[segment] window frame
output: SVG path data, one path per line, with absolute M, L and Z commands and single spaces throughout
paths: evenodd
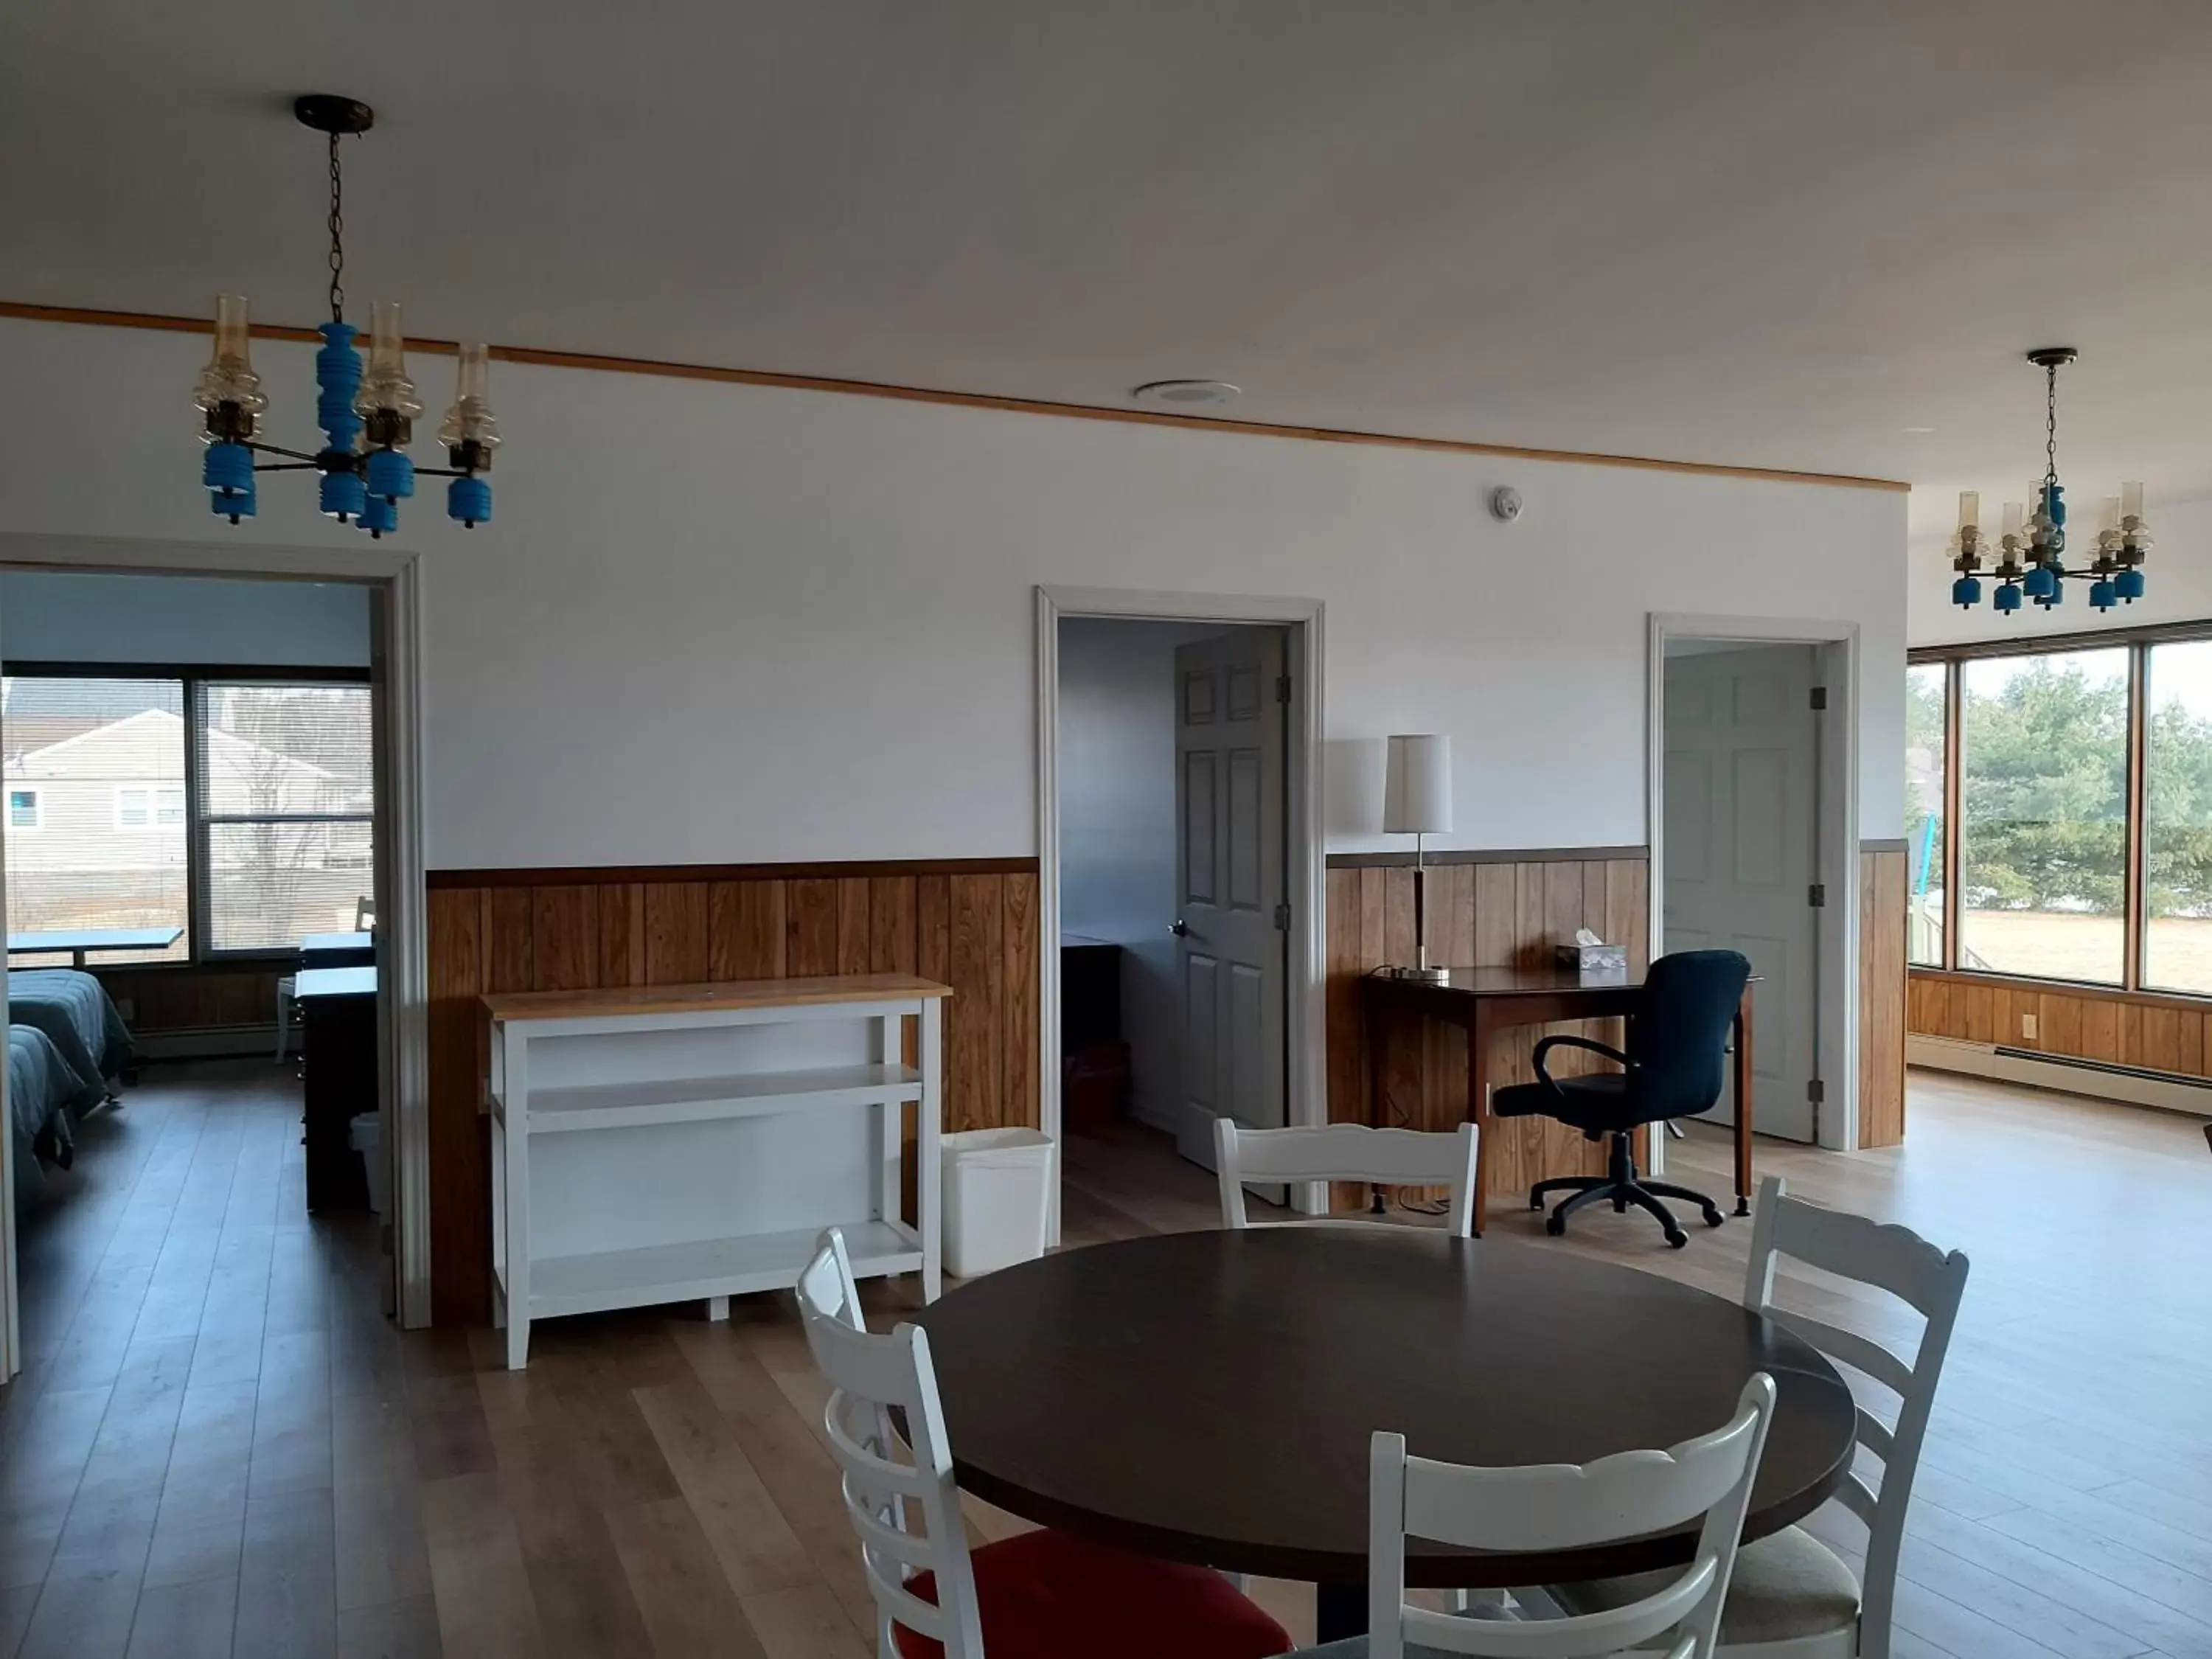
M 186 955 L 182 959 L 112 963 L 134 974 L 190 971 L 208 967 L 296 963 L 296 946 L 274 946 L 221 951 L 209 949 L 206 900 L 208 883 L 206 825 L 200 810 L 201 686 L 289 684 L 370 688 L 374 721 L 375 683 L 369 668 L 227 664 L 50 662 L 23 659 L 4 665 L 9 678 L 89 678 L 162 680 L 180 682 L 186 745 L 183 827 L 185 830 Z M 149 825 L 129 827 L 124 833 L 137 834 L 160 829 L 158 798 L 161 786 L 149 785 Z M 380 815 L 374 810 L 368 815 L 337 815 L 348 822 L 369 822 L 373 846 Z M 379 761 L 373 778 L 379 795 L 386 784 Z
M 2212 641 L 2212 619 L 2127 628 L 2100 629 L 1912 648 L 1907 652 L 1907 665 L 1941 665 L 1945 668 L 1945 815 L 1941 855 L 1945 895 L 1941 964 L 1908 963 L 1908 972 L 1988 983 L 2017 983 L 2066 989 L 2086 994 L 2212 1007 L 2212 994 L 2145 984 L 2144 961 L 2148 946 L 2146 860 L 2148 696 L 2151 648 L 2162 644 Z M 1961 895 L 1959 878 L 1962 825 L 1959 807 L 1965 757 L 1960 750 L 1963 664 L 1978 659 L 2028 657 L 2113 648 L 2126 649 L 2128 700 L 2124 810 L 2123 933 L 2122 975 L 2118 983 L 1968 967 L 1959 960 Z

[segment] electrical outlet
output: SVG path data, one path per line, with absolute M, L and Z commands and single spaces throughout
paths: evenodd
M 2021 1036 L 2024 1041 L 2035 1041 L 2038 1037 L 2039 1019 L 2037 1014 L 2024 1012 L 2021 1016 Z

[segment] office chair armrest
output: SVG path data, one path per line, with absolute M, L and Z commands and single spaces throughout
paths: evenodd
M 1558 1085 L 1548 1072 L 1546 1057 L 1553 1048 L 1564 1046 L 1582 1048 L 1610 1059 L 1626 1069 L 1632 1069 L 1632 1063 L 1625 1053 L 1608 1045 L 1584 1037 L 1571 1035 L 1553 1035 L 1541 1039 L 1534 1049 L 1533 1064 L 1539 1079 L 1557 1093 Z

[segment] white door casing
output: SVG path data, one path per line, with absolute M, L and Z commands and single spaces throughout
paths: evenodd
M 1820 716 L 1811 706 L 1820 673 L 1818 647 L 1778 643 L 1672 657 L 1664 663 L 1663 935 L 1667 951 L 1735 948 L 1749 958 L 1757 976 L 1754 1072 L 1757 1129 L 1809 1143 L 1816 1127 L 1808 1085 L 1819 1073 L 1820 929 L 1824 911 L 1813 907 L 1810 892 L 1820 879 Z M 1733 1121 L 1733 1087 L 1729 1085 L 1710 1121 Z
M 1247 629 L 1178 647 L 1176 658 L 1178 984 L 1183 1014 L 1182 1096 L 1177 1111 L 1177 1146 L 1182 1156 L 1211 1169 L 1214 1162 L 1214 1121 L 1224 1114 L 1251 1128 L 1281 1127 L 1285 1118 L 1285 1007 L 1287 935 L 1279 909 L 1286 898 L 1284 829 L 1285 641 L 1279 629 Z

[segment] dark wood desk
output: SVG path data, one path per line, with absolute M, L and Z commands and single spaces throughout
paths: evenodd
M 1403 1432 L 1415 1455 L 1485 1467 L 1587 1462 L 1623 1450 L 1668 1447 L 1727 1422 L 1750 1375 L 1771 1374 L 1779 1396 L 1742 1534 L 1755 1540 L 1802 1518 L 1840 1488 L 1853 1456 L 1856 1414 L 1850 1387 L 1817 1350 L 1735 1302 L 1636 1270 L 1533 1243 L 1454 1240 L 1432 1229 L 1381 1225 L 1206 1230 L 1070 1249 L 965 1283 L 909 1316 L 927 1332 L 959 1486 L 999 1508 L 1102 1543 L 1179 1562 L 1318 1583 L 1317 1634 L 1323 1641 L 1366 1630 L 1370 1437 L 1378 1427 Z M 1408 1540 L 1406 1575 L 1418 1587 L 1511 1587 L 1677 1569 L 1695 1554 L 1695 1526 L 1594 1547 L 1503 1555 Z
M 1362 981 L 1364 1012 L 1368 1028 L 1374 1115 L 1385 1097 L 1386 1022 L 1394 1013 L 1435 1019 L 1459 1026 L 1468 1033 L 1467 1119 L 1479 1125 L 1474 1226 L 1480 1234 L 1487 1218 L 1487 1168 L 1491 1142 L 1489 1038 L 1508 1027 L 1626 1016 L 1636 1012 L 1641 1000 L 1642 974 L 1588 979 L 1558 969 L 1487 967 L 1447 969 L 1444 981 L 1431 982 L 1398 978 L 1382 969 L 1370 974 Z M 1738 1216 L 1748 1216 L 1752 1187 L 1753 1046 L 1753 991 L 1747 984 L 1735 1018 L 1733 1066 L 1735 1099 L 1735 1169 Z

